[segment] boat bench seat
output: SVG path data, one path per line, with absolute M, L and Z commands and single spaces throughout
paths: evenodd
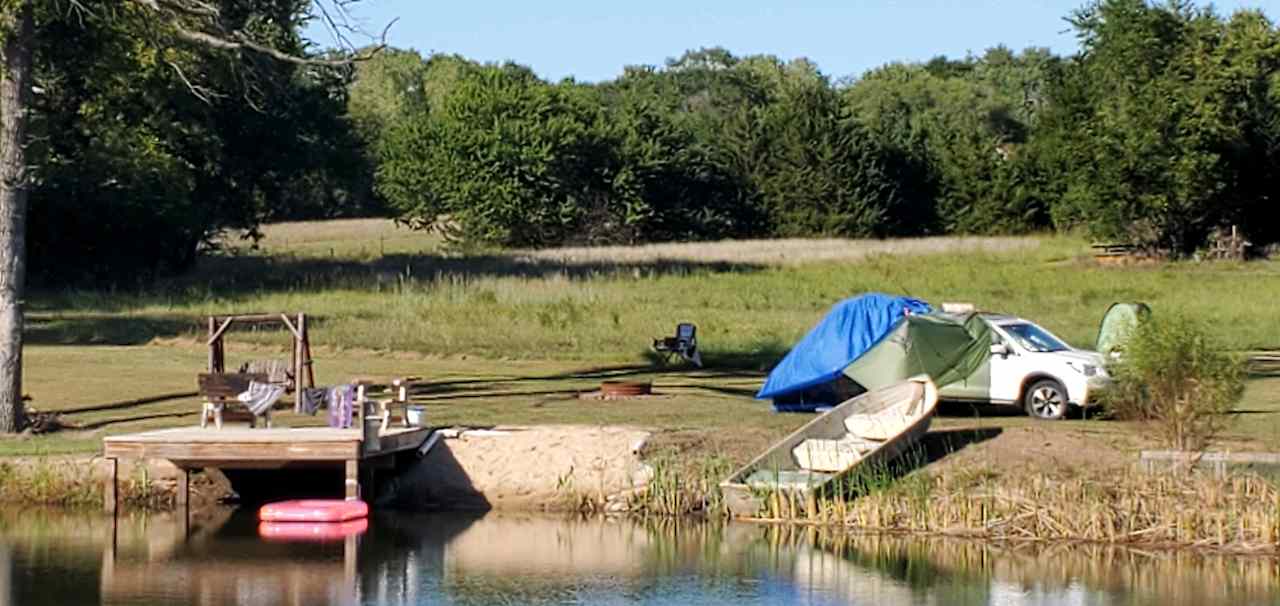
M 884 441 L 893 438 L 909 425 L 912 419 L 896 415 L 887 418 L 882 415 L 852 415 L 843 420 L 847 431 L 854 436 L 870 440 Z
M 821 485 L 831 480 L 833 474 L 806 470 L 756 470 L 745 480 L 746 484 L 755 488 L 765 489 L 808 490 Z
M 847 436 L 840 439 L 808 439 L 792 449 L 792 453 L 799 467 L 806 470 L 829 472 L 841 472 L 853 465 L 867 453 L 879 446 L 879 442 L 859 438 L 855 436 Z

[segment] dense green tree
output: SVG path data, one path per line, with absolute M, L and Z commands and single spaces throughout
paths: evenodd
M 524 67 L 504 66 L 471 66 L 439 99 L 410 113 L 403 122 L 388 127 L 384 141 L 379 144 L 378 189 L 401 215 L 429 223 L 447 215 L 449 226 L 465 239 L 513 246 L 536 245 L 570 240 L 579 232 L 585 218 L 613 202 L 609 197 L 607 164 L 613 152 L 596 127 L 600 110 L 572 87 L 545 84 Z
M 1055 180 L 1063 192 L 1052 212 L 1059 226 L 1085 225 L 1098 237 L 1131 240 L 1177 253 L 1187 253 L 1202 245 L 1211 229 L 1239 223 L 1257 240 L 1274 240 L 1275 142 L 1275 87 L 1280 61 L 1280 35 L 1261 13 L 1244 11 L 1227 20 L 1183 1 L 1154 6 L 1140 0 L 1109 0 L 1095 3 L 1075 13 L 1071 19 L 1081 38 L 1082 52 L 1058 86 L 1042 131 L 1041 153 L 1056 164 Z
M 1046 226 L 1050 202 L 1037 187 L 1037 169 L 1022 150 L 1045 103 L 1041 82 L 1059 66 L 1048 52 L 1032 48 L 1019 56 L 999 46 L 987 52 L 982 58 L 951 61 L 938 57 L 924 65 L 889 65 L 871 72 L 846 87 L 843 94 L 849 113 L 868 128 L 876 139 L 900 154 L 899 182 L 904 196 L 920 223 L 918 232 L 1017 232 Z
M 17 431 L 25 424 L 21 395 L 24 296 L 28 271 L 28 225 L 35 226 L 30 248 L 37 253 L 34 276 L 98 274 L 108 268 L 114 279 L 190 264 L 200 240 L 226 227 L 253 227 L 275 200 L 303 170 L 271 170 L 289 162 L 278 157 L 298 149 L 270 136 L 278 123 L 264 111 L 284 83 L 296 82 L 296 67 L 347 64 L 307 57 L 298 33 L 302 23 L 318 14 L 347 14 L 325 9 L 324 0 L 167 0 L 88 3 L 53 0 L 5 0 L 0 3 L 0 63 L 4 63 L 0 86 L 0 431 Z M 77 264 L 58 266 L 58 261 L 74 260 Z M 39 205 L 29 214 L 29 199 Z
M 261 221 L 367 213 L 371 180 L 360 166 L 361 146 L 343 119 L 346 83 L 340 69 L 244 59 L 233 61 L 214 48 L 158 49 L 137 45 L 138 27 L 128 20 L 76 16 L 59 11 L 37 11 L 34 78 L 41 92 L 34 97 L 28 162 L 35 177 L 27 235 L 31 256 L 30 277 L 36 285 L 55 286 L 72 278 L 131 284 L 190 266 L 201 246 L 224 229 L 251 230 Z M 275 36 L 282 49 L 301 56 L 304 48 L 295 30 Z M 183 74 L 202 74 L 198 86 Z

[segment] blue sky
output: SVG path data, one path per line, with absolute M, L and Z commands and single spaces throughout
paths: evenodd
M 739 55 L 765 53 L 785 58 L 807 57 L 833 78 L 856 74 L 891 61 L 923 61 L 940 54 L 958 58 L 1001 43 L 1016 50 L 1031 46 L 1046 46 L 1060 54 L 1075 52 L 1076 42 L 1063 18 L 1083 1 L 1015 0 L 901 0 L 859 1 L 655 0 L 623 2 L 596 0 L 491 1 L 367 0 L 354 14 L 373 32 L 398 17 L 387 38 L 392 45 L 428 52 L 456 53 L 478 61 L 515 61 L 552 80 L 571 76 L 583 81 L 599 81 L 617 76 L 625 65 L 656 64 L 692 48 L 720 45 Z M 1242 7 L 1260 8 L 1274 20 L 1280 17 L 1280 0 L 1222 0 L 1213 4 L 1224 14 Z M 331 37 L 314 27 L 308 35 L 322 45 L 331 45 Z

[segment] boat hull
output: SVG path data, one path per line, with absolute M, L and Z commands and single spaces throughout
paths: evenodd
M 785 496 L 788 503 L 798 502 L 812 507 L 814 496 L 837 480 L 861 469 L 872 469 L 887 465 L 911 449 L 927 432 L 938 402 L 936 386 L 925 377 L 920 377 L 855 397 L 828 411 L 777 443 L 726 479 L 720 486 L 726 506 L 735 517 L 757 517 L 765 508 L 770 497 Z M 795 453 L 809 442 L 840 443 L 849 440 L 850 432 L 845 423 L 852 417 L 863 419 L 890 417 L 898 424 L 895 431 L 847 465 L 821 472 L 802 468 Z M 762 476 L 772 476 L 772 483 L 752 479 Z M 912 410 L 911 416 L 898 415 L 897 410 Z

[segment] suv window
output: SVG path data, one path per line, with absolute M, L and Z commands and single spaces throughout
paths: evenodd
M 1005 324 L 1000 327 L 1019 343 L 1018 344 L 1029 351 L 1036 352 L 1051 352 L 1064 351 L 1070 349 L 1067 345 L 1037 325 L 1026 322 Z

